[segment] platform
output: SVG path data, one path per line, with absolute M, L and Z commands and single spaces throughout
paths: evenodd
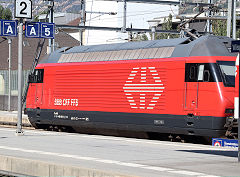
M 17 111 L 0 111 L 0 124 L 5 125 L 16 125 L 18 120 L 18 118 Z M 23 126 L 30 127 L 31 127 L 31 125 L 28 119 L 28 116 L 24 114 L 22 114 L 22 122 Z
M 39 131 L 40 130 L 24 130 L 24 136 L 15 136 L 15 129 L 7 128 L 0 128 L 0 170 L 9 171 L 13 173 L 23 174 L 31 176 L 92 176 L 96 177 L 101 176 L 136 176 L 147 177 L 172 176 L 177 177 L 196 176 L 201 177 L 206 176 L 240 176 L 240 165 L 237 156 L 237 148 L 233 148 L 213 147 L 209 145 L 190 144 L 153 140 L 149 140 L 129 138 L 82 134 Z

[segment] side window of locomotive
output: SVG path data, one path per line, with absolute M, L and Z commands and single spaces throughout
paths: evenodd
M 43 83 L 44 70 L 42 69 L 36 69 L 33 74 L 29 75 L 29 83 Z
M 198 71 L 198 64 L 191 63 L 187 63 L 185 66 L 185 82 L 197 82 L 198 78 L 197 76 L 198 74 L 197 75 Z
M 224 85 L 227 87 L 234 87 L 235 85 L 235 62 L 233 61 L 217 61 L 217 63 L 220 69 L 221 75 L 223 79 Z
M 184 66 L 186 67 L 185 76 L 185 82 L 215 82 L 216 79 L 214 79 L 214 74 L 212 74 L 214 70 L 214 64 L 212 63 L 188 63 Z

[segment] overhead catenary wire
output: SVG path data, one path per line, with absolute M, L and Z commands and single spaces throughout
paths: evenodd
M 172 12 L 172 10 L 167 10 L 161 11 L 157 10 L 159 11 L 150 11 L 152 12 L 144 11 L 138 11 L 141 12 L 145 12 L 143 13 L 128 15 L 127 16 L 127 17 L 138 16 L 152 14 L 157 13 Z M 110 16 L 112 17 L 106 17 L 105 16 L 104 21 L 110 21 L 110 22 L 116 19 L 121 19 L 125 16 L 114 17 Z M 87 21 L 91 21 L 89 20 L 94 21 L 98 21 L 102 19 L 99 19 L 95 20 L 95 19 L 100 17 L 103 15 L 98 15 L 96 16 L 86 20 Z M 121 12 L 119 13 L 118 11 L 118 14 L 121 14 Z M 146 13 L 147 12 L 149 13 Z
M 165 11 L 160 11 L 145 13 L 135 14 L 131 15 L 127 15 L 127 17 L 130 17 L 139 16 L 151 14 L 158 13 L 171 12 L 171 10 L 163 10 Z M 109 21 L 107 22 L 112 21 L 116 19 L 121 19 L 124 17 L 122 16 L 118 17 L 109 17 L 108 19 L 108 17 L 103 20 L 105 21 Z M 99 21 L 97 20 L 93 19 L 95 20 L 91 20 L 94 21 Z

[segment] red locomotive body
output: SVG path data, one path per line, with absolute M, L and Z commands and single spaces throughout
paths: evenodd
M 229 53 L 225 44 L 230 39 L 211 36 L 206 36 L 194 41 L 187 39 L 178 39 L 142 42 L 140 46 L 132 44 L 122 44 L 95 46 L 86 46 L 60 50 L 50 56 L 48 60 L 38 65 L 34 73 L 31 77 L 26 106 L 29 118 L 34 127 L 43 128 L 49 125 L 71 127 L 76 130 L 83 128 L 100 128 L 137 131 L 166 133 L 218 137 L 225 135 L 225 127 L 226 117 L 233 115 L 234 101 L 234 68 L 236 55 Z

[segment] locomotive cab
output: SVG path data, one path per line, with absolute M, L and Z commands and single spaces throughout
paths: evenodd
M 33 107 L 38 108 L 40 108 L 42 104 L 43 92 L 43 85 L 44 73 L 44 69 L 35 69 L 34 73 L 30 75 L 29 76 L 30 92 L 29 90 L 28 95 L 29 103 L 34 103 Z
M 190 62 L 185 64 L 185 77 L 184 106 L 184 110 L 187 115 L 187 125 L 189 126 L 202 128 L 207 127 L 210 129 L 214 129 L 217 131 L 227 132 L 224 128 L 224 124 L 228 121 L 228 117 L 232 117 L 234 105 L 233 101 L 235 82 L 235 61 L 230 61 L 216 60 L 209 63 L 205 62 L 201 63 L 194 62 L 192 58 Z M 217 130 L 220 124 L 223 126 L 222 130 Z M 210 116 L 203 116 L 207 114 Z

